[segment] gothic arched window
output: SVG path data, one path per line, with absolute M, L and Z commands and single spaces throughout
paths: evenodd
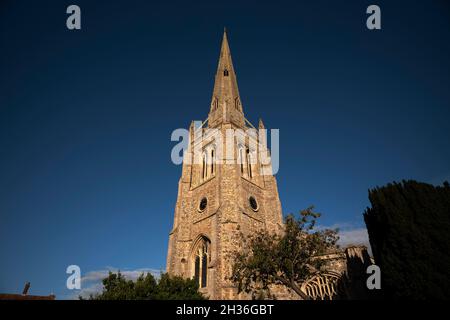
M 336 299 L 343 298 L 344 294 L 344 289 L 343 291 L 341 276 L 337 274 L 331 273 L 325 274 L 318 274 L 313 276 L 303 283 L 301 288 L 304 293 L 308 295 L 311 299 L 316 300 L 331 300 Z
M 194 265 L 194 278 L 198 283 L 200 288 L 203 288 L 207 286 L 208 276 L 208 266 L 210 258 L 210 242 L 207 238 L 202 236 L 197 242 L 193 253 L 194 255 L 193 263 Z
M 247 159 L 248 171 L 249 178 L 252 178 L 253 177 L 252 172 L 252 156 L 249 149 L 246 150 L 247 155 Z
M 235 108 L 238 110 L 240 110 L 240 102 L 238 97 L 236 98 L 235 99 Z
M 207 175 L 207 158 L 206 153 L 203 153 L 202 158 L 202 180 L 205 180 Z
M 239 157 L 238 161 L 239 160 L 241 175 L 245 174 L 244 173 L 244 159 L 243 148 L 241 147 L 239 147 Z
M 229 76 L 229 73 L 227 69 L 224 69 L 224 76 L 227 77 Z
M 213 147 L 211 150 L 211 175 L 214 175 L 215 169 L 215 151 Z

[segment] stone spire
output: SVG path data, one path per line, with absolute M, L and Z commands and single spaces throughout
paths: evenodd
M 226 30 L 224 31 L 218 66 L 215 78 L 215 82 L 208 121 L 210 127 L 215 127 L 223 123 L 232 123 L 238 126 L 244 126 L 244 117 L 237 82 L 236 76 L 232 61 Z

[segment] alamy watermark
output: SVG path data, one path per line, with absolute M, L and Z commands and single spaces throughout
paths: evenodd
M 77 289 L 77 290 L 81 289 L 81 270 L 79 266 L 77 265 L 69 265 L 66 270 L 66 273 L 71 275 L 67 278 L 66 283 L 66 285 L 67 289 L 72 290 Z
M 269 130 L 262 128 L 258 129 L 254 128 L 242 129 L 230 129 L 220 130 L 216 128 L 203 128 L 201 121 L 195 121 L 189 130 L 181 128 L 174 130 L 171 135 L 171 141 L 179 141 L 172 149 L 171 156 L 172 162 L 177 165 L 184 163 L 186 165 L 214 166 L 223 164 L 228 165 L 236 164 L 248 168 L 252 172 L 261 175 L 273 175 L 277 173 L 279 169 L 279 129 L 270 129 L 270 152 L 267 143 Z
M 67 17 L 66 22 L 66 27 L 70 30 L 80 30 L 81 28 L 81 10 L 79 6 L 77 5 L 71 5 L 67 7 L 66 12 L 66 13 L 71 15 Z
M 66 27 L 70 30 L 81 30 L 81 8 L 77 5 L 73 4 L 68 6 L 66 10 L 66 14 L 70 14 L 66 20 Z M 366 14 L 370 14 L 366 21 L 366 25 L 367 29 L 372 30 L 381 30 L 381 10 L 379 6 L 374 4 L 368 6 L 366 10 Z

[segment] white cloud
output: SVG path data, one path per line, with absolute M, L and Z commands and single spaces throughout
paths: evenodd
M 367 229 L 364 227 L 355 226 L 354 224 L 346 222 L 338 223 L 329 226 L 319 226 L 318 229 L 339 229 L 338 233 L 339 237 L 338 245 L 344 248 L 353 245 L 365 245 L 368 249 L 369 254 L 372 254 L 368 236 Z
M 354 228 L 356 229 L 351 229 L 340 231 L 339 234 L 340 240 L 339 238 L 338 244 L 343 247 L 345 247 L 351 245 L 364 245 L 368 247 L 369 248 L 370 247 L 368 235 L 366 228 Z
M 108 276 L 109 272 L 116 272 L 120 271 L 122 275 L 126 278 L 130 280 L 136 280 L 142 273 L 147 274 L 145 273 L 150 273 L 159 278 L 161 271 L 156 269 L 146 268 L 137 269 L 133 270 L 122 270 L 118 268 L 109 267 L 102 270 L 91 271 L 87 273 L 83 276 L 81 280 L 82 284 L 86 282 L 100 281 Z
M 87 286 L 82 286 L 82 289 L 73 294 L 68 298 L 70 299 L 78 299 L 80 296 L 84 298 L 89 298 L 90 295 L 95 295 L 102 292 L 103 286 L 103 285 L 100 280 L 100 282 L 96 282 L 92 283 Z
M 127 279 L 135 281 L 142 273 L 149 273 L 158 278 L 161 274 L 162 271 L 160 270 L 149 268 L 143 268 L 132 270 L 125 270 L 117 268 L 111 267 L 107 267 L 104 269 L 91 271 L 86 273 L 81 279 L 81 289 L 76 291 L 67 298 L 70 299 L 78 299 L 79 295 L 84 298 L 88 298 L 91 294 L 94 295 L 101 292 L 103 288 L 102 280 L 108 277 L 109 272 L 117 273 L 120 269 L 121 274 Z

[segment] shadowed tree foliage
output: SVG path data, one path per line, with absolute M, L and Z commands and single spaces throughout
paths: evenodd
M 205 299 L 202 294 L 198 292 L 198 281 L 191 279 L 185 279 L 179 276 L 169 276 L 167 273 L 162 275 L 158 283 L 158 287 L 157 298 L 159 300 L 201 300 Z
M 287 216 L 285 220 L 285 231 L 281 234 L 269 234 L 263 230 L 242 239 L 244 247 L 235 252 L 231 280 L 238 285 L 238 291 L 252 294 L 253 298 L 273 298 L 269 286 L 276 284 L 290 288 L 303 299 L 309 299 L 300 289 L 301 283 L 321 270 L 325 260 L 314 258 L 336 248 L 336 243 L 338 239 L 337 230 L 324 229 L 316 231 L 315 224 L 321 214 L 313 212 L 313 206 L 300 212 L 299 219 L 292 215 Z
M 166 273 L 162 274 L 158 282 L 153 275 L 149 273 L 140 275 L 136 281 L 128 280 L 119 272 L 117 273 L 109 272 L 108 277 L 102 280 L 103 286 L 103 291 L 99 294 L 90 296 L 89 300 L 204 300 L 205 298 L 198 290 L 198 283 L 192 279 L 187 279 L 177 276 L 171 276 Z
M 404 181 L 400 183 L 393 183 L 383 187 L 369 190 L 369 197 L 372 207 L 365 210 L 364 217 L 375 262 L 381 268 L 381 296 L 388 299 L 450 299 L 450 187 L 447 181 L 443 186 L 435 186 L 414 181 Z

